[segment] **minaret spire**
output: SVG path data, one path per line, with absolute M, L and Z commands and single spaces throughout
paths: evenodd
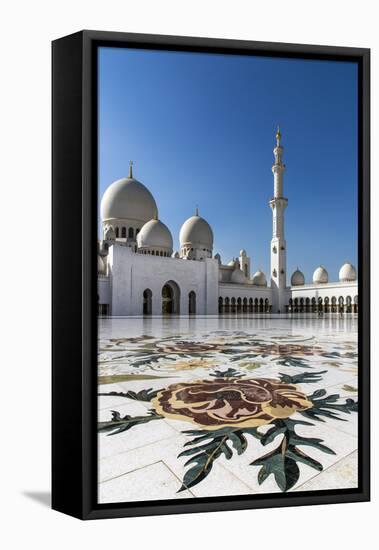
M 279 125 L 278 124 L 276 135 L 276 139 L 277 145 L 279 148 L 280 144 L 281 136 L 280 129 Z
M 282 196 L 280 195 L 276 195 L 276 191 L 282 193 L 282 188 L 283 186 L 282 181 L 283 177 L 283 173 L 285 170 L 285 166 L 282 161 L 283 149 L 281 142 L 281 133 L 278 125 L 276 135 L 276 146 L 273 151 L 275 160 L 273 165 L 272 170 L 274 174 L 274 180 L 275 184 L 274 189 L 274 196 Z
M 272 169 L 274 180 L 274 195 L 269 204 L 272 210 L 273 220 L 273 230 L 271 242 L 271 282 L 273 306 L 273 312 L 279 311 L 283 312 L 285 307 L 285 300 L 284 291 L 286 287 L 286 246 L 284 226 L 284 213 L 287 206 L 288 200 L 283 194 L 283 176 L 286 168 L 282 160 L 283 150 L 281 143 L 281 133 L 278 125 L 276 133 L 276 145 L 273 150 L 274 156 L 274 162 Z
M 129 176 L 127 177 L 132 178 L 133 178 L 133 162 L 131 159 L 129 162 Z

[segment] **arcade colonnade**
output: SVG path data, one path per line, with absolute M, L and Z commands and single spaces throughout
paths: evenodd
M 258 298 L 236 297 L 219 297 L 218 304 L 218 310 L 219 314 L 248 313 L 271 313 L 272 307 L 268 298 Z
M 358 313 L 358 295 L 349 296 L 343 297 L 345 296 L 332 295 L 334 296 L 315 297 L 309 298 L 311 297 L 290 298 L 286 310 L 287 313 L 346 313 Z

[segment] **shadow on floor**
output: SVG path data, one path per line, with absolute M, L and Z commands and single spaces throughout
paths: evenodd
M 51 493 L 47 491 L 25 491 L 24 490 L 23 495 L 27 497 L 44 506 L 50 507 L 51 505 Z

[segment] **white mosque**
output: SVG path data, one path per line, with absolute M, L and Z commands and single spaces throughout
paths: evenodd
M 339 272 L 339 281 L 330 283 L 326 268 L 321 265 L 314 270 L 312 282 L 306 282 L 303 273 L 298 269 L 290 276 L 290 285 L 287 284 L 285 226 L 283 217 L 289 200 L 283 196 L 283 178 L 285 167 L 282 161 L 283 150 L 280 132 L 278 128 L 272 170 L 274 177 L 274 196 L 269 202 L 273 218 L 273 232 L 270 246 L 271 268 L 269 278 L 260 270 L 251 275 L 251 259 L 243 248 L 237 258 L 224 264 L 219 254 L 213 255 L 213 231 L 208 222 L 200 216 L 198 211 L 183 223 L 179 234 L 180 250 L 174 252 L 172 235 L 168 228 L 158 217 L 158 209 L 153 196 L 147 188 L 133 177 L 132 162 L 130 163 L 129 176 L 116 181 L 106 189 L 101 202 L 102 240 L 98 242 L 98 315 L 126 316 L 174 314 L 191 315 L 294 313 L 358 313 L 358 289 L 356 268 L 350 263 L 344 263 Z

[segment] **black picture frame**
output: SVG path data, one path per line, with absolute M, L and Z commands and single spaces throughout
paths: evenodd
M 52 271 L 53 284 L 52 337 L 52 509 L 83 519 L 90 519 L 290 506 L 366 501 L 370 499 L 370 197 L 370 49 L 307 45 L 94 31 L 86 30 L 52 42 L 52 73 L 53 117 L 52 130 L 53 230 Z M 359 487 L 355 489 L 288 493 L 284 494 L 201 498 L 191 501 L 187 500 L 140 502 L 117 504 L 97 504 L 96 494 L 97 478 L 96 390 L 97 378 L 96 242 L 97 230 L 97 75 L 96 50 L 102 45 L 121 47 L 293 58 L 353 61 L 358 62 L 359 100 L 359 136 L 358 169 L 359 179 L 358 252 L 360 311 L 358 324 L 359 336 Z M 75 235 L 75 244 L 68 236 Z

